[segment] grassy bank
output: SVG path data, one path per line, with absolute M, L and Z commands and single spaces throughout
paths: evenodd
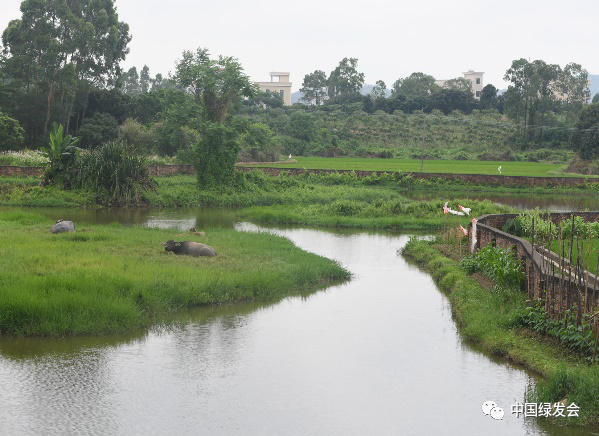
M 369 202 L 399 199 L 404 192 L 427 192 L 435 194 L 435 198 L 444 199 L 450 194 L 455 197 L 455 193 L 461 192 L 460 198 L 468 198 L 468 193 L 479 195 L 486 193 L 535 194 L 549 193 L 572 196 L 577 195 L 595 195 L 599 190 L 599 183 L 589 183 L 583 187 L 570 188 L 566 187 L 548 186 L 509 188 L 504 186 L 474 185 L 462 182 L 439 179 L 422 180 L 399 174 L 385 174 L 380 176 L 358 177 L 354 174 L 334 174 L 317 175 L 305 173 L 295 176 L 284 174 L 273 177 L 258 171 L 248 173 L 237 173 L 231 186 L 207 189 L 199 188 L 195 177 L 188 175 L 156 178 L 156 189 L 143 193 L 143 204 L 150 207 L 166 207 L 170 208 L 196 206 L 243 207 L 257 206 L 326 204 L 340 200 Z M 93 207 L 101 205 L 92 193 L 77 189 L 65 190 L 56 186 L 42 187 L 38 178 L 0 178 L 0 205 L 19 206 Z
M 22 178 L 20 177 L 0 177 L 0 205 L 47 207 L 89 207 L 96 206 L 96 202 L 93 194 L 82 190 L 66 190 L 58 186 L 40 186 L 41 178 L 33 177 Z
M 473 174 L 499 175 L 498 167 L 502 167 L 501 174 L 508 176 L 537 176 L 541 177 L 556 176 L 574 176 L 581 177 L 581 174 L 570 174 L 562 172 L 566 165 L 534 162 L 494 161 L 439 160 L 424 160 L 423 172 L 430 173 Z M 257 165 L 261 166 L 269 166 L 285 168 L 295 168 L 341 170 L 352 170 L 402 172 L 420 172 L 420 159 L 350 158 L 300 157 L 293 157 L 295 162 Z
M 526 295 L 518 291 L 492 292 L 482 286 L 465 272 L 455 261 L 448 258 L 439 252 L 431 242 L 411 240 L 405 247 L 403 253 L 431 273 L 441 289 L 448 294 L 456 321 L 464 338 L 479 345 L 487 352 L 523 365 L 543 376 L 544 380 L 537 383 L 529 398 L 530 402 L 573 402 L 580 406 L 580 418 L 571 418 L 557 422 L 561 424 L 599 426 L 599 365 L 587 366 L 582 359 L 544 337 L 538 337 L 521 326 L 520 320 L 526 308 Z
M 399 230 L 434 230 L 441 229 L 445 225 L 454 228 L 460 225 L 466 227 L 472 217 L 466 216 L 443 215 L 443 200 L 423 201 L 412 201 L 398 195 L 390 200 L 361 201 L 353 200 L 337 200 L 324 204 L 300 205 L 290 205 L 263 207 L 252 207 L 244 209 L 239 212 L 240 216 L 256 222 L 271 224 L 294 224 L 324 227 L 353 228 Z M 511 208 L 497 205 L 489 201 L 461 200 L 453 200 L 450 206 L 456 209 L 460 203 L 472 208 L 472 213 L 476 216 L 493 213 L 512 212 Z
M 86 225 L 78 227 L 76 233 L 53 235 L 48 231 L 52 222 L 35 214 L 12 212 L 0 212 L 0 301 L 0 334 L 59 336 L 121 332 L 147 326 L 165 319 L 166 315 L 180 309 L 203 305 L 258 300 L 273 300 L 287 295 L 306 292 L 349 278 L 349 273 L 332 261 L 300 250 L 287 239 L 268 234 L 237 232 L 231 229 L 207 229 L 208 237 L 196 239 L 215 248 L 219 256 L 212 258 L 194 258 L 166 253 L 161 243 L 169 239 L 190 240 L 189 235 L 177 237 L 177 231 L 108 225 Z

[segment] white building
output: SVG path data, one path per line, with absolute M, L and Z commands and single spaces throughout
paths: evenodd
M 480 98 L 480 94 L 484 86 L 483 82 L 483 78 L 484 72 L 475 72 L 474 70 L 470 70 L 463 73 L 463 77 L 471 82 L 472 86 L 472 90 L 475 98 Z M 444 87 L 447 80 L 436 80 L 435 83 L 439 86 Z
M 278 93 L 282 96 L 284 104 L 287 105 L 291 105 L 291 90 L 292 84 L 289 80 L 290 74 L 289 72 L 271 72 L 270 75 L 271 80 L 268 82 L 256 82 L 261 91 L 265 92 Z

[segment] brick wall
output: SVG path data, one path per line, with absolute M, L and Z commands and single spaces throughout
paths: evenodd
M 551 292 L 554 296 L 559 293 L 559 289 L 563 289 L 563 298 L 552 298 L 552 313 L 561 313 L 564 309 L 571 308 L 576 302 L 576 284 L 563 275 L 548 266 L 551 259 L 560 263 L 559 257 L 555 252 L 543 257 L 539 252 L 539 246 L 535 251 L 530 241 L 504 232 L 500 230 L 508 219 L 516 217 L 516 214 L 496 214 L 482 216 L 477 219 L 475 250 L 491 244 L 499 247 L 512 249 L 518 258 L 523 262 L 526 278 L 523 289 L 528 295 L 529 299 L 546 298 L 546 292 Z M 589 273 L 588 289 L 580 291 L 584 295 L 588 295 L 588 301 L 584 302 L 583 313 L 590 312 L 599 305 L 599 279 Z M 573 215 L 582 217 L 587 221 L 599 221 L 599 212 L 568 212 L 564 213 L 552 213 L 548 214 L 552 221 L 557 224 Z M 471 223 L 468 239 L 471 248 L 473 235 Z M 568 262 L 562 259 L 561 262 Z
M 7 177 L 34 177 L 40 175 L 44 169 L 41 167 L 32 167 L 10 166 L 0 166 L 0 176 Z
M 195 174 L 195 169 L 193 165 L 189 164 L 179 164 L 175 165 L 149 165 L 148 168 L 150 175 L 158 177 L 163 176 L 170 176 L 180 174 Z
M 459 181 L 472 184 L 481 185 L 516 187 L 524 187 L 545 186 L 549 187 L 560 186 L 564 187 L 583 186 L 590 180 L 582 177 L 540 177 L 458 174 L 432 173 L 400 173 L 418 179 L 439 179 Z M 257 170 L 262 171 L 269 175 L 275 176 L 285 172 L 291 175 L 299 175 L 307 172 L 313 174 L 325 174 L 332 173 L 349 174 L 354 173 L 359 177 L 365 177 L 373 175 L 380 175 L 394 172 L 312 169 L 265 167 L 261 168 L 238 165 L 237 170 L 246 172 Z M 195 174 L 195 168 L 190 164 L 178 164 L 176 165 L 149 165 L 149 171 L 152 176 L 168 176 L 180 174 Z M 28 167 L 0 166 L 0 176 L 35 176 L 41 173 L 42 167 Z M 594 180 L 594 182 L 599 183 L 599 179 Z

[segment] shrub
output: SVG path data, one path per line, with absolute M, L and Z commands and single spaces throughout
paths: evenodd
M 118 128 L 118 137 L 119 141 L 123 142 L 147 154 L 152 153 L 155 149 L 156 145 L 155 136 L 150 130 L 136 120 L 130 119 L 126 119 L 124 123 Z
M 202 126 L 201 138 L 194 147 L 194 163 L 199 184 L 204 187 L 208 186 L 227 185 L 231 184 L 234 178 L 234 169 L 240 147 L 237 133 L 229 126 L 207 121 Z
M 18 121 L 0 112 L 0 151 L 5 150 L 20 150 L 24 139 L 24 129 L 19 125 Z
M 517 218 L 511 218 L 507 220 L 506 221 L 506 222 L 502 228 L 502 231 L 511 234 L 515 236 L 522 236 L 523 234 L 523 229 L 519 219 Z
M 83 123 L 79 131 L 82 144 L 87 148 L 96 148 L 105 142 L 115 140 L 118 135 L 118 124 L 115 118 L 111 115 L 107 113 L 96 112 L 92 117 L 86 119 Z
M 146 159 L 133 148 L 121 142 L 112 141 L 104 144 L 98 148 L 82 154 L 77 164 L 77 180 L 80 187 L 89 189 L 95 193 L 99 201 L 105 204 L 114 205 L 136 204 L 140 202 L 143 191 L 155 188 L 155 182 L 149 175 L 146 163 Z
M 588 314 L 583 315 L 583 319 L 578 324 L 576 315 L 577 309 L 574 307 L 565 311 L 562 319 L 549 318 L 545 312 L 545 300 L 536 300 L 532 306 L 526 308 L 525 312 L 518 319 L 519 323 L 535 331 L 554 337 L 569 348 L 582 353 L 589 362 L 596 362 L 596 345 L 594 341 L 593 327 L 593 323 Z
M 306 155 L 306 150 L 309 144 L 305 141 L 288 136 L 280 136 L 275 139 L 278 143 L 284 154 L 291 154 L 294 156 L 302 156 Z
M 521 234 L 531 238 L 532 234 L 532 226 L 534 221 L 535 241 L 548 240 L 551 235 L 552 239 L 557 237 L 557 229 L 556 225 L 552 223 L 550 219 L 544 219 L 539 208 L 534 210 L 530 210 L 518 216 L 517 219 L 521 227 Z
M 277 161 L 279 154 L 273 140 L 273 134 L 269 127 L 261 123 L 253 123 L 248 126 L 242 140 L 242 152 L 241 154 L 242 160 L 246 160 L 260 162 Z
M 49 146 L 41 148 L 42 156 L 48 160 L 44 174 L 43 184 L 61 182 L 67 186 L 71 184 L 74 174 L 74 168 L 80 149 L 76 146 L 80 138 L 75 138 L 70 135 L 64 136 L 64 126 L 53 123 L 49 138 Z
M 488 245 L 461 261 L 460 265 L 469 273 L 480 271 L 496 283 L 496 290 L 504 290 L 517 289 L 524 280 L 524 274 L 521 261 L 517 259 L 512 250 Z

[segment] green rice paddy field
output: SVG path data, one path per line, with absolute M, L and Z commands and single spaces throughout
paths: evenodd
M 498 169 L 501 165 L 501 174 L 508 176 L 532 176 L 549 177 L 554 176 L 585 177 L 581 175 L 561 172 L 565 169 L 565 164 L 555 164 L 532 162 L 468 161 L 445 160 L 424 160 L 423 172 L 432 173 L 474 174 L 499 175 Z M 297 157 L 289 162 L 256 164 L 252 166 L 265 167 L 346 170 L 383 171 L 396 172 L 420 172 L 420 160 L 414 159 L 351 158 Z

